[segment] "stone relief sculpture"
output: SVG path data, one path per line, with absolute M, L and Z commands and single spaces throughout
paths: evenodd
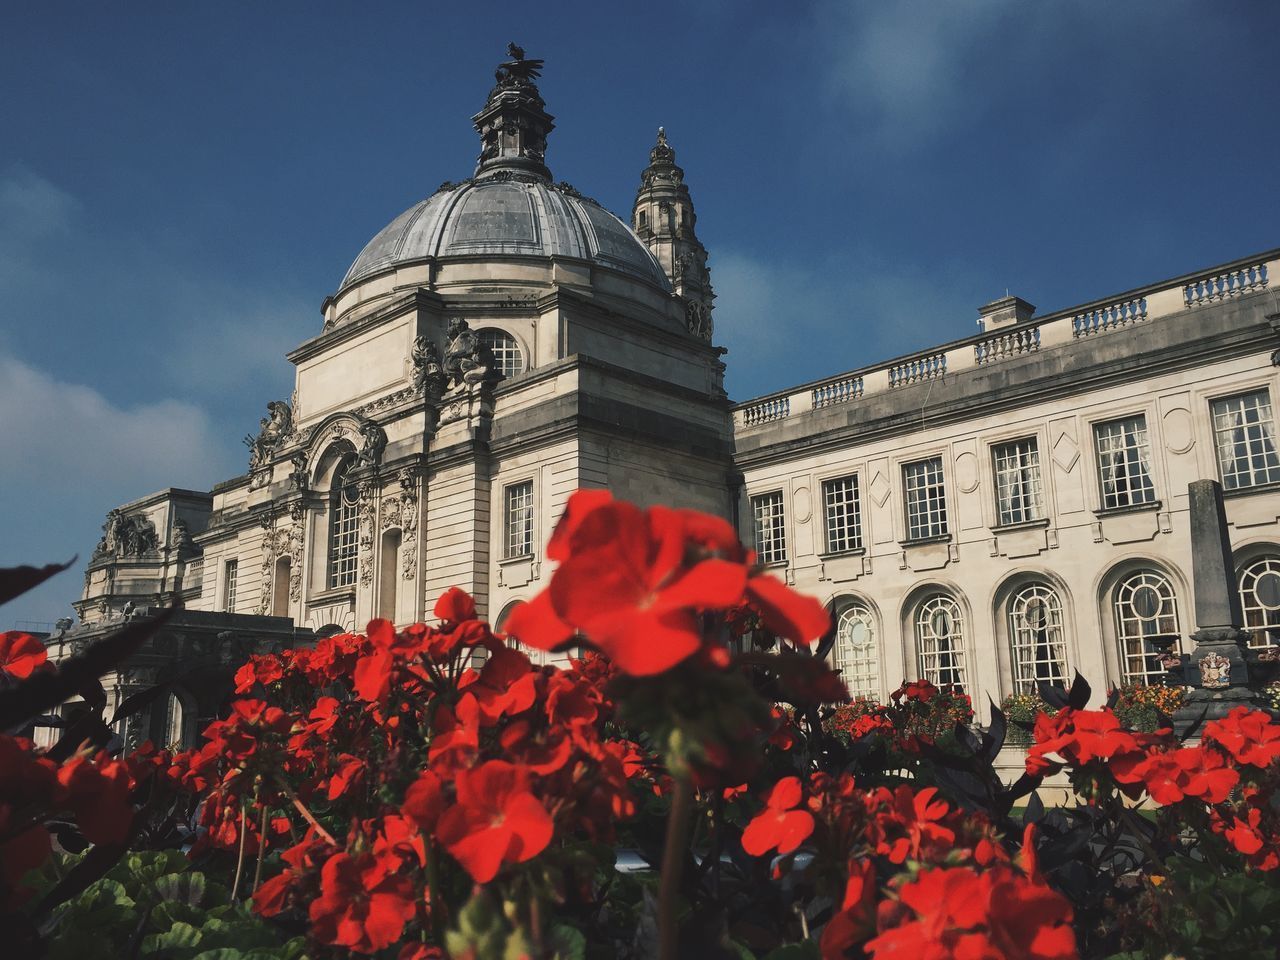
M 423 335 L 415 339 L 410 358 L 413 366 L 412 383 L 415 391 L 433 400 L 438 400 L 443 394 L 448 380 L 437 347 Z
M 487 352 L 464 318 L 456 317 L 449 321 L 448 332 L 449 341 L 444 358 L 444 370 L 452 388 L 474 388 L 492 379 L 492 362 Z
M 243 441 L 250 451 L 249 468 L 251 472 L 256 472 L 268 464 L 270 456 L 286 436 L 291 433 L 293 424 L 292 409 L 287 401 L 272 401 L 268 403 L 268 416 L 260 419 L 260 428 L 258 436 L 246 435 Z
M 290 462 L 292 468 L 289 479 L 292 486 L 300 492 L 306 492 L 309 487 L 307 456 L 305 451 L 300 451 L 292 457 Z
M 153 523 L 141 515 L 127 515 L 118 509 L 112 509 L 107 515 L 103 528 L 103 535 L 94 552 L 94 557 L 111 556 L 121 557 L 138 556 L 158 550 L 159 540 Z
M 361 448 L 358 453 L 358 466 L 376 466 L 380 463 L 387 444 L 386 434 L 382 427 L 372 420 L 361 421 L 359 428 L 363 441 Z
M 186 521 L 179 517 L 174 519 L 173 526 L 171 546 L 180 551 L 194 547 L 194 543 Z
M 417 562 L 418 509 L 419 503 L 417 472 L 410 467 L 401 472 L 399 479 L 401 487 L 400 503 L 402 576 L 406 580 L 413 580 L 416 574 Z
M 500 87 L 510 87 L 530 84 L 539 77 L 544 64 L 543 59 L 524 59 L 524 49 L 512 42 L 507 45 L 507 53 L 509 60 L 499 64 L 495 74 L 496 81 Z
M 368 587 L 372 582 L 373 575 L 374 515 L 374 484 L 366 480 L 359 485 L 359 515 L 358 538 L 359 550 L 358 557 L 359 577 L 360 585 Z

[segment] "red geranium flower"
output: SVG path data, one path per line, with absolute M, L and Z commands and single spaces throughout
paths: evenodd
M 1154 753 L 1134 770 L 1142 778 L 1152 799 L 1161 804 L 1177 803 L 1186 797 L 1197 797 L 1210 804 L 1224 802 L 1239 781 L 1239 774 L 1229 766 L 1220 754 L 1198 747 L 1191 747 L 1160 753 Z
M 806 810 L 795 809 L 803 802 L 803 791 L 799 778 L 792 776 L 779 780 L 772 789 L 766 802 L 766 808 L 749 823 L 743 832 L 742 843 L 745 851 L 754 856 L 760 856 L 775 848 L 782 856 L 792 852 L 812 834 L 815 824 L 813 816 Z
M 312 923 L 312 934 L 321 942 L 346 947 L 355 952 L 374 953 L 398 941 L 406 923 L 414 917 L 416 910 L 413 884 L 407 876 L 392 872 L 393 858 L 363 854 L 357 858 L 340 851 L 328 859 L 321 870 L 321 893 L 310 905 L 309 912 Z
M 1204 739 L 1218 744 L 1242 764 L 1265 768 L 1280 756 L 1280 726 L 1268 714 L 1241 706 L 1235 708 L 1224 718 L 1207 724 L 1204 731 Z
M 820 941 L 820 947 L 823 959 L 843 960 L 851 948 L 869 938 L 875 931 L 875 908 L 877 889 L 874 865 L 870 859 L 863 859 L 852 865 L 840 911 L 833 916 L 823 931 Z
M 486 883 L 493 879 L 503 863 L 528 861 L 547 847 L 553 836 L 553 822 L 543 805 L 529 788 L 531 778 L 528 770 L 503 761 L 492 760 L 470 770 L 459 771 L 456 780 L 457 802 L 440 816 L 437 825 L 437 837 L 453 857 L 458 860 L 477 883 Z
M 29 634 L 17 631 L 8 631 L 0 634 L 0 674 L 6 674 L 15 679 L 26 679 L 38 668 L 47 662 L 47 651 L 43 643 Z

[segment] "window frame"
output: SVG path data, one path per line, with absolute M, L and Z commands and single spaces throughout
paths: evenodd
M 989 443 L 989 462 L 991 473 L 994 515 L 992 527 L 996 529 L 1022 526 L 1047 522 L 1049 515 L 1049 510 L 1046 474 L 1041 456 L 1041 437 L 1039 433 L 1031 432 L 994 440 Z M 1004 506 L 1001 497 L 1001 453 L 1003 449 L 1029 443 L 1034 457 L 1035 476 L 1034 487 L 1035 500 L 1032 506 L 1033 515 L 1015 519 L 1006 519 Z M 1018 467 L 1018 471 L 1026 471 L 1028 467 Z
M 1169 651 L 1175 655 L 1183 651 L 1181 603 L 1179 596 L 1180 582 L 1173 574 L 1156 563 L 1148 562 L 1128 567 L 1110 579 L 1110 585 L 1103 597 L 1108 607 L 1112 633 L 1112 651 L 1116 659 L 1118 683 L 1122 685 L 1135 684 L 1149 685 L 1152 679 L 1161 679 L 1164 675 L 1163 668 L 1152 669 L 1150 659 L 1156 656 L 1155 652 L 1140 648 L 1140 652 L 1132 652 L 1126 647 L 1130 640 L 1140 640 L 1145 645 L 1147 637 L 1172 634 L 1175 639 Z M 1138 585 L 1154 588 L 1149 578 L 1160 578 L 1167 586 L 1170 596 L 1161 600 L 1161 610 L 1151 619 L 1158 627 L 1137 636 L 1128 630 L 1121 611 L 1124 600 L 1120 594 L 1131 582 L 1146 577 L 1148 582 Z M 1142 671 L 1130 670 L 1130 663 L 1140 657 L 1145 660 Z M 1159 630 L 1160 620 L 1172 619 L 1172 630 Z M 1135 609 L 1131 622 L 1142 623 L 1143 619 Z M 1166 612 L 1165 607 L 1171 602 L 1171 612 Z M 1126 600 L 1132 606 L 1132 595 Z M 1136 594 L 1137 587 L 1129 591 Z
M 495 362 L 495 372 L 499 373 L 504 380 L 517 376 L 527 371 L 530 367 L 528 354 L 524 344 L 514 333 L 500 326 L 489 324 L 475 330 L 477 342 L 488 349 Z M 508 339 L 514 346 L 515 354 L 519 362 L 518 367 L 514 372 L 508 373 L 499 368 L 500 357 L 504 352 L 494 350 L 492 345 L 486 342 L 485 335 L 497 334 Z
M 903 460 L 899 462 L 899 476 L 902 484 L 901 501 L 903 507 L 904 543 L 925 543 L 946 540 L 952 536 L 950 527 L 949 502 L 947 487 L 947 463 L 943 453 L 932 454 Z M 937 462 L 938 479 L 935 485 L 940 492 L 941 514 L 940 530 L 933 532 L 934 524 L 930 521 L 929 528 L 930 532 L 921 533 L 913 531 L 912 514 L 912 489 L 908 477 L 908 471 L 915 467 L 928 465 Z
M 866 535 L 861 476 L 862 470 L 851 470 L 846 472 L 818 478 L 818 485 L 822 506 L 824 556 L 833 556 L 866 553 Z M 835 548 L 832 543 L 832 529 L 831 502 L 828 495 L 829 486 L 852 480 L 853 497 L 852 524 L 848 524 L 848 503 L 844 504 L 846 511 L 846 528 L 852 526 L 852 533 L 847 528 L 844 538 L 849 545 Z
M 346 479 L 357 463 L 354 454 L 346 454 L 335 468 L 330 486 L 328 522 L 327 526 L 325 583 L 327 591 L 353 589 L 359 577 L 359 554 L 360 496 L 359 483 Z M 347 502 L 347 490 L 354 491 L 354 501 Z
M 1005 592 L 1001 610 L 1007 635 L 1005 645 L 1008 656 L 1010 692 L 1017 694 L 1036 692 L 1039 682 L 1057 683 L 1065 686 L 1070 680 L 1072 659 L 1067 627 L 1067 612 L 1062 591 L 1055 583 L 1038 575 L 1019 581 Z M 1031 600 L 1045 601 L 1046 596 L 1053 598 L 1048 610 L 1053 618 L 1046 626 L 1046 638 L 1042 640 L 1034 639 L 1028 644 L 1024 639 L 1027 632 L 1036 628 L 1019 621 L 1019 603 L 1031 592 L 1039 593 L 1022 605 L 1027 606 Z M 1056 661 L 1049 658 L 1040 658 L 1036 648 L 1041 643 L 1048 646 L 1051 656 L 1056 646 L 1059 657 Z M 1056 666 L 1058 676 L 1039 676 L 1039 665 L 1048 663 Z M 1031 653 L 1030 662 L 1024 658 L 1023 651 L 1029 649 Z M 1056 642 L 1049 633 L 1049 629 L 1056 629 L 1057 637 Z M 1030 670 L 1023 670 L 1029 664 Z
M 967 655 L 966 634 L 967 615 L 963 602 L 950 590 L 941 586 L 925 591 L 910 605 L 910 629 L 917 676 L 941 687 L 949 685 L 967 694 L 972 688 L 972 679 L 969 675 L 969 659 Z M 948 645 L 947 652 L 951 659 L 947 672 L 960 679 L 944 680 L 940 650 L 926 650 L 924 644 L 926 639 L 936 642 L 941 637 L 934 632 L 935 624 L 934 615 L 942 610 L 939 601 L 944 601 L 951 609 L 953 631 L 947 635 Z M 926 619 L 926 608 L 934 607 Z M 924 631 L 927 626 L 930 635 L 927 639 Z
M 1237 590 L 1239 594 L 1244 622 L 1241 626 L 1251 634 L 1247 643 L 1248 649 L 1259 651 L 1280 647 L 1280 607 L 1268 607 L 1256 594 L 1256 583 L 1263 575 L 1270 574 L 1280 576 L 1280 550 L 1272 549 L 1249 556 L 1239 564 L 1236 576 Z M 1258 574 L 1254 572 L 1255 568 L 1266 565 L 1267 569 Z M 1246 584 L 1247 577 L 1252 577 L 1252 583 Z
M 1280 445 L 1277 445 L 1275 433 L 1276 423 L 1275 408 L 1269 383 L 1261 383 L 1224 393 L 1206 397 L 1209 415 L 1210 442 L 1219 481 L 1222 485 L 1224 494 L 1242 493 L 1280 486 Z M 1261 482 L 1253 482 L 1243 485 L 1229 486 L 1219 443 L 1220 428 L 1218 427 L 1216 406 L 1221 403 L 1247 398 L 1255 395 L 1264 395 L 1270 415 L 1272 453 L 1277 459 L 1277 466 L 1267 468 L 1276 474 Z M 1253 465 L 1253 454 L 1250 450 L 1247 474 L 1252 475 L 1259 471 Z M 1237 426 L 1226 429 L 1241 429 Z
M 533 557 L 536 553 L 537 543 L 537 485 L 533 476 L 529 476 L 503 483 L 501 490 L 501 506 L 502 526 L 500 535 L 501 539 L 501 555 L 503 560 L 519 560 Z M 512 494 L 519 488 L 528 487 L 527 509 L 528 513 L 524 529 L 525 547 L 521 552 L 513 552 L 513 526 L 516 521 L 512 508 Z
M 787 527 L 786 497 L 784 488 L 779 487 L 750 494 L 748 498 L 749 513 L 752 521 L 752 544 L 759 562 L 765 566 L 784 565 L 789 562 Z M 764 549 L 760 534 L 761 530 L 760 519 L 756 506 L 757 502 L 773 497 L 777 498 L 778 508 L 776 518 L 777 538 L 781 545 L 780 551 L 774 551 L 768 555 Z
M 879 619 L 870 604 L 858 597 L 849 596 L 837 599 L 833 624 L 834 636 L 828 658 L 832 668 L 840 670 L 851 696 L 880 700 L 883 696 L 883 658 L 881 654 Z M 867 645 L 869 656 L 859 658 L 854 656 L 842 657 L 843 631 L 847 616 L 852 615 L 865 624 L 870 634 L 870 641 Z M 870 670 L 858 669 L 869 664 Z
M 1147 410 L 1143 409 L 1117 416 L 1111 416 L 1089 422 L 1098 500 L 1100 514 L 1156 509 L 1162 506 L 1157 491 L 1151 426 Z M 1102 438 L 1099 432 L 1104 428 L 1128 421 L 1140 421 L 1144 436 L 1145 460 L 1141 455 L 1144 448 L 1135 446 L 1139 453 L 1139 464 L 1144 467 L 1148 495 L 1143 501 L 1134 502 L 1130 487 L 1127 503 L 1108 503 L 1107 479 L 1104 472 Z
M 237 600 L 238 586 L 238 577 L 239 557 L 225 559 L 223 566 L 223 601 L 222 606 L 223 612 L 234 613 Z

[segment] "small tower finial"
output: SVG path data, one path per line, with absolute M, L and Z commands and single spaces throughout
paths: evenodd
M 496 83 L 483 110 L 472 119 L 482 141 L 482 149 L 476 166 L 476 175 L 503 169 L 521 172 L 550 180 L 551 175 L 544 161 L 547 135 L 554 129 L 554 118 L 547 113 L 535 81 L 540 75 L 544 62 L 540 59 L 526 59 L 524 49 L 512 41 L 507 47 L 508 60 L 499 64 L 495 74 Z

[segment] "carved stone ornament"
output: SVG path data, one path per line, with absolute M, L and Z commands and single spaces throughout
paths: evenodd
M 414 469 L 408 468 L 401 472 L 399 479 L 401 486 L 400 503 L 402 574 L 403 579 L 412 580 L 416 576 L 419 494 L 418 489 L 418 474 Z
M 401 526 L 401 502 L 399 498 L 394 496 L 384 496 L 382 501 L 380 526 L 383 531 Z
M 194 543 L 186 521 L 179 517 L 174 519 L 172 533 L 171 546 L 178 551 L 194 548 Z
M 372 583 L 373 573 L 374 517 L 374 485 L 367 481 L 359 484 L 359 515 L 358 538 L 359 552 L 358 557 L 359 579 L 362 586 L 368 586 Z
M 1229 678 L 1231 665 L 1231 661 L 1225 656 L 1216 652 L 1205 655 L 1199 662 L 1199 667 L 1201 679 L 1201 686 L 1207 689 L 1223 689 L 1230 686 Z
M 307 455 L 304 451 L 300 451 L 292 457 L 290 462 L 292 469 L 289 479 L 291 486 L 299 492 L 305 492 L 309 486 Z
M 118 509 L 112 509 L 107 515 L 103 528 L 103 535 L 94 552 L 94 558 L 110 556 L 120 557 L 139 556 L 156 551 L 159 546 L 159 540 L 153 523 L 145 517 L 137 514 L 126 515 Z
M 376 466 L 380 464 L 387 444 L 387 436 L 382 427 L 372 420 L 366 420 L 360 423 L 359 429 L 363 440 L 361 448 L 358 454 L 358 466 Z
M 466 320 L 460 317 L 450 319 L 448 330 L 448 343 L 444 359 L 444 371 L 452 388 L 475 388 L 492 379 L 492 359 Z
M 424 336 L 418 336 L 415 340 L 410 356 L 412 367 L 412 382 L 414 391 L 432 400 L 437 400 L 442 396 L 448 381 L 437 347 Z
M 268 464 L 272 453 L 293 430 L 293 414 L 289 403 L 285 401 L 272 401 L 267 404 L 268 416 L 260 419 L 260 428 L 258 436 L 246 435 L 243 441 L 250 451 L 249 467 L 250 473 L 256 473 Z

